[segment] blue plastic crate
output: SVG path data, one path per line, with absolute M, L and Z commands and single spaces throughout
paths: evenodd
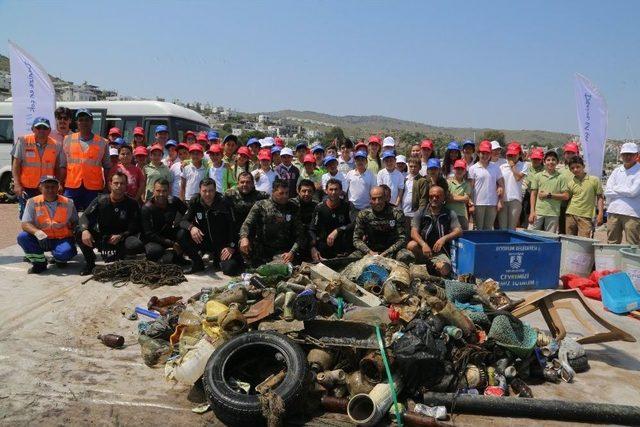
M 559 242 L 529 234 L 515 231 L 498 230 L 500 231 L 466 231 L 461 238 L 457 239 L 453 242 L 451 255 L 453 269 L 456 274 L 472 274 L 479 278 L 491 278 L 499 282 L 501 289 L 509 291 L 535 289 L 554 289 L 558 287 L 561 253 L 561 246 Z
M 601 291 L 603 305 L 610 311 L 614 313 L 621 314 L 627 313 L 633 310 L 637 310 L 640 306 L 640 294 L 635 288 L 628 274 L 624 272 L 616 273 L 599 278 L 599 284 Z

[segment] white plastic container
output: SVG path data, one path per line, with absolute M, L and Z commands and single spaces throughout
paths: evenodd
M 188 385 L 193 385 L 203 374 L 208 360 L 215 350 L 216 346 L 212 344 L 206 339 L 202 338 L 194 347 L 187 351 L 183 357 L 177 360 L 174 364 L 173 378 L 179 382 Z
M 560 275 L 571 274 L 575 274 L 582 277 L 588 277 L 593 270 L 594 264 L 594 244 L 599 243 L 598 240 L 576 236 L 560 235 L 561 249 L 561 258 Z
M 632 245 L 620 244 L 608 244 L 594 243 L 595 271 L 610 270 L 620 270 L 622 265 L 622 255 L 619 249 L 624 249 L 633 247 Z
M 621 270 L 628 274 L 635 288 L 640 292 L 640 251 L 635 247 L 633 248 L 626 248 L 620 249 L 621 257 Z

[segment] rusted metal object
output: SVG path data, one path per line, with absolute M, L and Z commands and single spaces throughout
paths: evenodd
M 275 294 L 271 292 L 261 300 L 251 306 L 244 314 L 245 319 L 247 324 L 250 325 L 263 319 L 273 314 L 275 309 Z
M 283 381 L 286 375 L 286 369 L 282 369 L 281 371 L 276 374 L 273 374 L 268 377 L 261 383 L 256 386 L 255 389 L 259 394 L 264 394 L 273 389 L 279 384 Z

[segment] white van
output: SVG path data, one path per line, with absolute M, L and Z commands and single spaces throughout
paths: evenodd
M 185 132 L 189 130 L 196 132 L 209 130 L 210 128 L 206 119 L 197 112 L 171 103 L 155 101 L 89 101 L 87 102 L 58 102 L 57 106 L 67 107 L 74 112 L 80 108 L 86 108 L 93 112 L 94 120 L 93 129 L 95 133 L 106 137 L 110 128 L 115 127 L 120 128 L 126 141 L 131 143 L 133 139 L 133 131 L 136 126 L 144 127 L 147 142 L 154 140 L 154 130 L 157 125 L 163 124 L 168 127 L 170 138 L 179 142 L 183 140 Z M 13 141 L 12 102 L 0 102 L 0 192 L 12 193 L 11 158 L 10 154 Z M 75 123 L 70 126 L 75 130 Z

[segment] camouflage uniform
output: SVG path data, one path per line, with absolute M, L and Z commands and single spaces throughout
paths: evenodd
M 255 266 L 271 261 L 273 257 L 286 252 L 292 252 L 296 254 L 304 242 L 304 232 L 297 205 L 289 199 L 285 205 L 279 205 L 270 198 L 266 200 L 261 200 L 254 204 L 241 227 L 239 234 L 240 238 L 249 238 L 251 245 L 251 263 Z
M 231 207 L 234 218 L 234 222 L 236 226 L 235 234 L 237 238 L 241 226 L 248 215 L 251 208 L 258 201 L 268 199 L 269 195 L 265 192 L 254 190 L 246 194 L 242 194 L 236 187 L 225 191 L 225 198 Z
M 359 212 L 357 216 L 353 237 L 353 244 L 356 250 L 350 256 L 357 257 L 361 257 L 372 251 L 377 252 L 382 255 L 394 258 L 405 263 L 413 260 L 413 254 L 405 248 L 407 242 L 407 238 L 404 223 L 404 213 L 399 209 L 395 208 L 388 203 L 381 212 L 376 212 L 370 207 Z

